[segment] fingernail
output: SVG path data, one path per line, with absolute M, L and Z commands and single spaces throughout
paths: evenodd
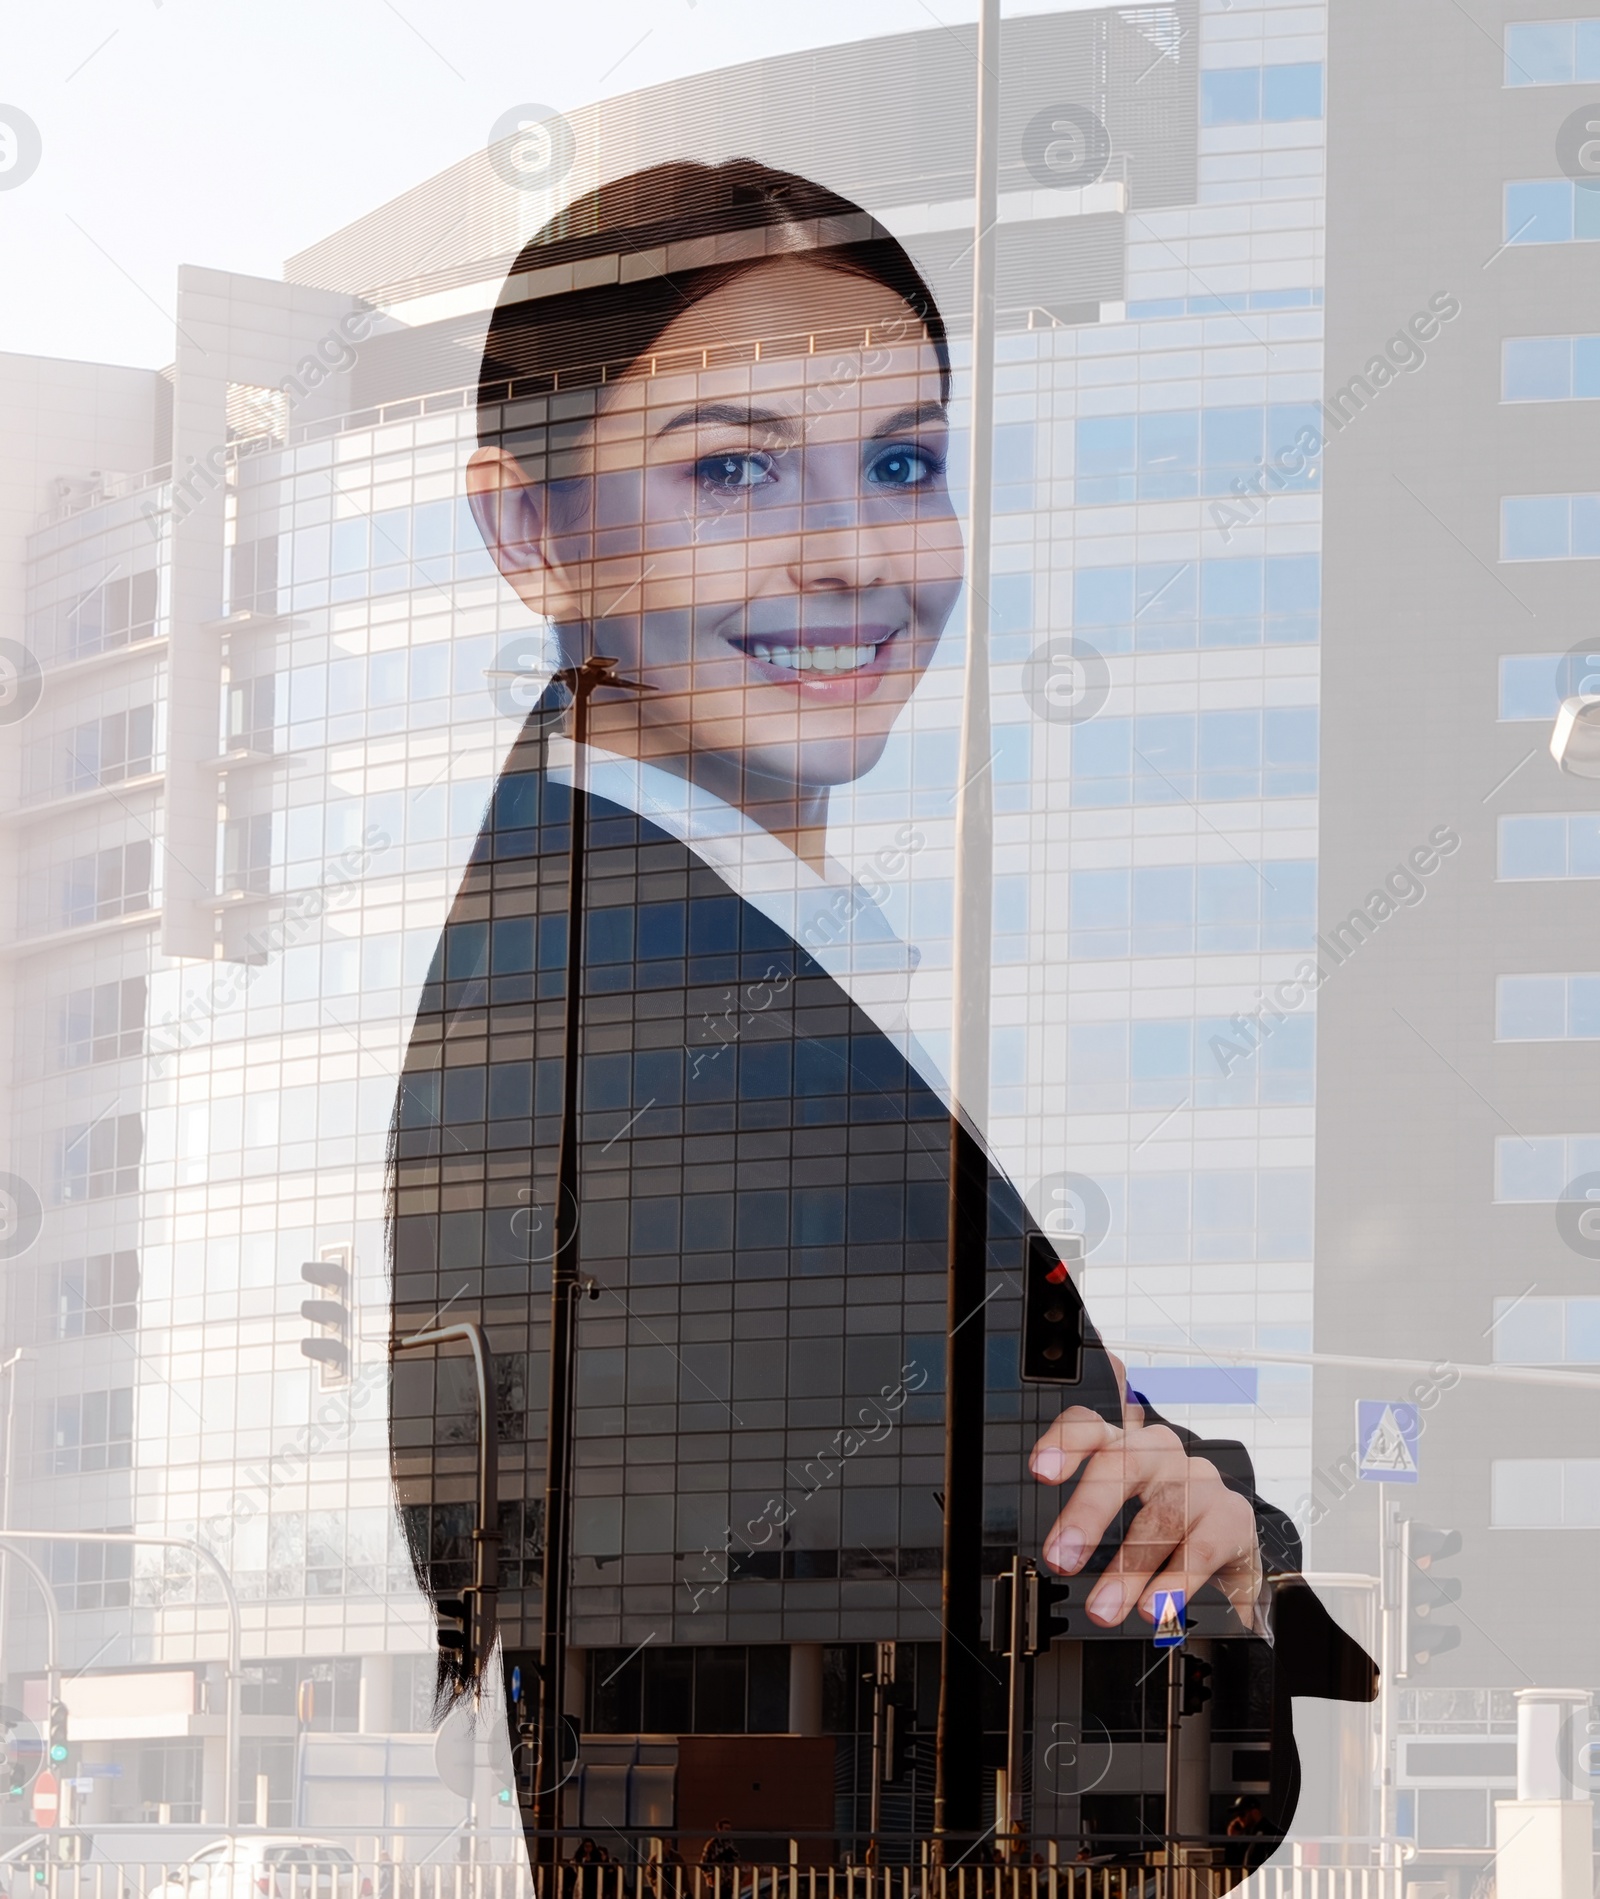
M 1080 1531 L 1069 1528 L 1053 1536 L 1047 1543 L 1045 1549 L 1046 1560 L 1057 1570 L 1068 1573 L 1076 1571 L 1083 1559 L 1086 1540 Z
M 1089 1613 L 1097 1620 L 1109 1626 L 1122 1620 L 1124 1616 L 1124 1591 L 1122 1585 L 1114 1582 L 1104 1586 L 1089 1606 Z
M 1066 1461 L 1062 1452 L 1054 1447 L 1045 1447 L 1035 1452 L 1032 1462 L 1032 1470 L 1036 1477 L 1048 1482 L 1059 1481 L 1063 1473 Z

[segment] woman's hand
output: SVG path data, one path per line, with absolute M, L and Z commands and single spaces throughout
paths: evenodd
M 1061 1485 L 1082 1468 L 1081 1481 L 1044 1542 L 1045 1563 L 1062 1574 L 1076 1574 L 1096 1549 L 1128 1499 L 1142 1504 L 1113 1560 L 1087 1599 L 1088 1615 L 1107 1628 L 1120 1625 L 1134 1606 L 1153 1624 L 1156 1591 L 1180 1589 L 1189 1598 L 1214 1579 L 1248 1629 L 1258 1630 L 1263 1577 L 1254 1511 L 1248 1499 L 1225 1486 L 1216 1467 L 1204 1458 L 1190 1456 L 1170 1427 L 1145 1424 L 1143 1406 L 1128 1402 L 1125 1366 L 1108 1353 L 1123 1398 L 1124 1424 L 1115 1427 L 1084 1406 L 1070 1406 L 1038 1440 L 1029 1463 L 1041 1482 Z

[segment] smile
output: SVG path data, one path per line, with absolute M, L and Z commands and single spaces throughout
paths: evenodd
M 749 650 L 754 658 L 798 673 L 847 674 L 869 666 L 893 634 L 889 634 L 883 642 L 857 645 L 784 646 L 752 641 Z

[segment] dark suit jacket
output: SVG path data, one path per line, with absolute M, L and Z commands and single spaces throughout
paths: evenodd
M 686 848 L 637 814 L 592 797 L 588 819 L 579 1268 L 599 1296 L 580 1304 L 572 1640 L 579 1645 L 936 1639 L 950 1119 L 938 1095 L 819 964 Z M 420 1002 L 392 1137 L 393 1292 L 397 1323 L 409 1331 L 440 1311 L 487 1318 L 501 1372 L 500 1421 L 507 1502 L 506 1640 L 531 1639 L 538 1614 L 516 1591 L 537 1586 L 551 1218 L 558 1138 L 571 791 L 545 776 L 533 723 L 501 778 Z M 1021 1250 L 1039 1230 L 1012 1184 L 990 1168 L 986 1545 L 1035 1554 L 1063 1496 L 1032 1481 L 1025 1460 L 1039 1429 L 1070 1402 L 1122 1419 L 1115 1374 L 1091 1324 L 1079 1386 L 1022 1386 L 1016 1375 Z M 438 1584 L 464 1581 L 472 1407 L 449 1364 L 397 1366 L 393 1425 L 396 1473 L 416 1552 Z M 1297 1570 L 1299 1541 L 1286 1516 L 1257 1496 L 1245 1448 L 1184 1435 L 1254 1505 L 1268 1571 Z M 1109 1561 L 1123 1526 L 1114 1525 L 1090 1570 Z M 1351 1691 L 1318 1663 L 1324 1693 Z M 1148 1643 L 1149 1625 L 1131 1617 L 1125 1635 Z

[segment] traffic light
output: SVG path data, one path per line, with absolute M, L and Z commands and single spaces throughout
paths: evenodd
M 64 1763 L 68 1755 L 68 1709 L 61 1700 L 55 1700 L 50 1705 L 48 1720 L 48 1758 L 54 1764 Z
M 1428 1667 L 1437 1656 L 1460 1646 L 1461 1632 L 1457 1626 L 1439 1621 L 1437 1612 L 1460 1600 L 1461 1579 L 1434 1575 L 1434 1565 L 1461 1552 L 1463 1541 L 1460 1531 L 1439 1529 L 1409 1520 L 1401 1520 L 1400 1588 L 1402 1647 L 1398 1677 L 1403 1679 Z
M 1081 1381 L 1083 1346 L 1083 1308 L 1073 1277 L 1085 1258 L 1082 1235 L 1063 1235 L 1055 1246 L 1040 1233 L 1030 1235 L 1025 1254 L 1021 1378 L 1031 1381 L 1070 1384 Z
M 473 1659 L 473 1591 L 469 1588 L 454 1597 L 438 1597 L 435 1601 L 437 1643 L 441 1652 L 460 1661 L 464 1667 L 470 1669 Z
M 303 1300 L 301 1308 L 302 1317 L 319 1328 L 318 1333 L 300 1340 L 301 1353 L 321 1366 L 325 1386 L 344 1382 L 348 1378 L 350 1361 L 350 1274 L 347 1266 L 334 1258 L 302 1262 L 300 1278 L 327 1296 Z
M 1214 1692 L 1210 1684 L 1214 1670 L 1212 1664 L 1193 1652 L 1186 1652 L 1181 1657 L 1182 1669 L 1180 1714 L 1184 1716 L 1199 1714 L 1211 1699 Z
M 1057 1626 L 1058 1618 L 1070 1599 L 1071 1582 L 1040 1572 L 1031 1560 L 1020 1565 L 1015 1558 L 1011 1566 L 993 1578 L 992 1610 L 990 1647 L 997 1655 L 1010 1654 L 1014 1578 L 1020 1566 L 1023 1591 L 1021 1626 L 1021 1652 L 1026 1657 L 1046 1652 L 1055 1638 L 1066 1633 L 1066 1628 Z

